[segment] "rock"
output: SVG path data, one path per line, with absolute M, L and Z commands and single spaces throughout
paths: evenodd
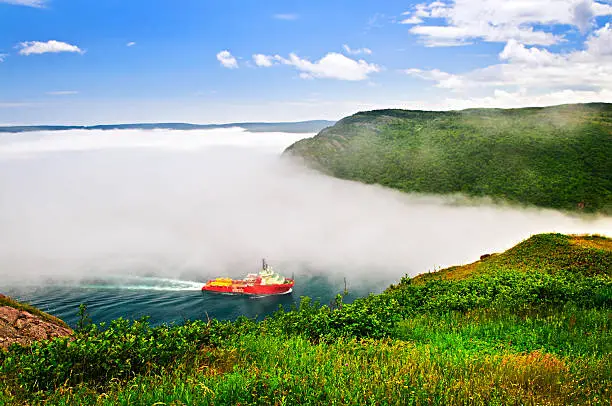
M 35 324 L 32 324 L 28 326 L 21 330 L 21 333 L 25 334 L 30 337 L 34 340 L 43 340 L 48 338 L 48 335 L 46 330 L 43 326 Z
M 11 325 L 15 323 L 19 315 L 19 310 L 11 307 L 5 306 L 1 307 L 0 308 L 0 324 L 3 321 Z
M 59 325 L 27 311 L 6 305 L 0 305 L 0 348 L 8 349 L 11 344 L 16 343 L 23 345 L 28 345 L 34 341 L 43 340 L 58 337 L 62 337 L 72 335 L 73 331 L 69 328 Z M 6 297 L 0 294 L 0 298 Z

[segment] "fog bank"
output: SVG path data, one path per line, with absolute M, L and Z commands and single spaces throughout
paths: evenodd
M 442 198 L 404 194 L 379 187 L 331 178 L 303 168 L 279 156 L 283 149 L 305 134 L 249 133 L 236 129 L 202 131 L 75 131 L 0 135 L 0 288 L 18 283 L 121 274 L 144 274 L 172 278 L 190 277 L 202 280 L 224 272 L 236 277 L 257 269 L 262 256 L 281 270 L 298 273 L 310 270 L 345 275 L 355 280 L 397 280 L 405 274 L 413 275 L 436 268 L 475 261 L 481 254 L 502 251 L 533 234 L 543 232 L 612 234 L 612 218 L 580 219 L 549 210 L 523 209 L 487 205 L 455 207 Z

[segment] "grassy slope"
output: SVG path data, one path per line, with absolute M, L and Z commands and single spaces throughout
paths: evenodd
M 466 267 L 452 268 L 410 279 L 406 278 L 380 295 L 372 295 L 349 305 L 338 302 L 336 308 L 320 307 L 304 299 L 298 309 L 279 313 L 260 323 L 242 318 L 233 323 L 193 322 L 180 326 L 151 328 L 141 321 L 133 324 L 119 320 L 111 328 L 80 333 L 68 346 L 66 339 L 36 344 L 29 349 L 14 348 L 11 358 L 0 359 L 0 404 L 47 401 L 53 404 L 243 404 L 571 404 L 609 404 L 612 397 L 612 275 L 612 240 L 604 237 L 548 234 L 534 236 L 505 252 Z
M 569 236 L 561 234 L 543 234 L 534 236 L 501 254 L 493 254 L 474 263 L 461 266 L 454 266 L 432 273 L 422 274 L 412 279 L 413 283 L 425 283 L 432 280 L 460 280 L 486 273 L 493 273 L 501 269 L 509 269 L 522 272 L 537 270 L 549 272 L 564 271 L 581 273 L 587 275 L 606 275 L 612 278 L 612 239 L 597 235 L 575 235 Z
M 612 104 L 595 103 L 580 105 L 565 105 L 545 108 L 499 109 L 476 109 L 442 112 L 395 110 L 383 110 L 357 113 L 320 132 L 316 137 L 300 141 L 289 147 L 286 152 L 304 158 L 308 164 L 337 177 L 379 184 L 405 191 L 429 193 L 460 193 L 472 196 L 487 196 L 512 202 L 566 210 L 612 213 L 612 132 Z

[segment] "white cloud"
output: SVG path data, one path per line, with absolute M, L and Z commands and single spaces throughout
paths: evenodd
M 54 40 L 50 40 L 46 42 L 34 41 L 30 41 L 22 42 L 16 47 L 21 49 L 19 50 L 19 54 L 24 55 L 38 54 L 51 53 L 70 52 L 75 53 L 85 53 L 77 46 L 73 45 L 63 42 Z
M 427 71 L 414 68 L 403 70 L 406 74 L 417 77 L 422 79 L 435 81 L 439 83 L 437 83 L 437 87 L 449 89 L 455 89 L 463 87 L 463 82 L 459 75 L 456 75 L 441 71 L 437 69 Z
M 431 26 L 419 25 L 410 29 L 411 33 L 416 34 L 422 37 L 426 46 L 432 47 L 439 46 L 445 46 L 468 45 L 472 43 L 469 39 L 480 38 L 486 41 L 493 42 L 504 42 L 511 39 L 517 39 L 524 43 L 530 44 L 551 45 L 561 41 L 560 37 L 546 32 L 536 31 L 531 27 L 506 26 L 502 27 L 493 26 L 488 22 L 480 20 L 472 22 L 468 24 L 460 26 Z
M 285 20 L 290 21 L 296 20 L 300 17 L 296 14 L 292 13 L 283 13 L 285 14 L 280 13 L 282 14 L 277 14 L 273 15 L 273 18 L 281 20 Z
M 371 16 L 368 20 L 366 24 L 366 31 L 368 31 L 372 29 L 379 28 L 383 27 L 385 24 L 389 19 L 385 14 L 381 13 L 375 13 L 375 14 Z
M 227 50 L 223 50 L 216 55 L 217 60 L 221 63 L 221 65 L 227 68 L 231 69 L 238 68 L 238 64 L 236 58 L 232 56 L 230 52 Z
M 32 103 L 20 102 L 0 102 L 0 108 L 14 108 L 29 107 L 33 105 Z
M 131 41 L 131 42 L 126 43 L 127 48 L 128 47 L 131 47 L 137 44 L 136 43 L 136 42 Z
M 417 95 L 414 100 L 391 99 L 393 98 L 373 100 L 369 98 L 365 100 L 332 100 L 300 101 L 280 103 L 274 106 L 279 109 L 286 105 L 293 106 L 296 111 L 304 110 L 315 111 L 318 118 L 326 116 L 335 119 L 353 114 L 357 111 L 361 111 L 381 109 L 392 109 L 433 110 L 437 111 L 444 110 L 459 110 L 469 108 L 479 108 L 483 107 L 498 108 L 515 108 L 529 106 L 547 106 L 571 103 L 605 102 L 612 103 L 612 90 L 570 90 L 548 91 L 533 91 L 523 88 L 516 91 L 510 91 L 502 89 L 494 89 L 487 96 L 461 94 L 456 96 L 450 95 L 434 98 L 429 98 L 421 94 Z M 336 116 L 329 115 L 332 111 Z
M 534 47 L 530 48 L 526 48 L 524 45 L 519 43 L 515 40 L 509 40 L 499 56 L 500 59 L 515 63 L 522 63 L 530 65 L 549 65 L 558 60 L 559 56 L 552 53 L 544 49 L 539 49 Z
M 567 89 L 563 90 L 539 93 L 530 92 L 523 88 L 515 92 L 511 92 L 499 89 L 495 89 L 492 96 L 460 98 L 446 98 L 442 104 L 445 109 L 450 108 L 454 109 L 477 108 L 518 108 L 527 106 L 538 107 L 548 106 L 571 103 L 612 102 L 612 91 L 607 89 L 596 91 L 584 90 L 580 91 Z
M 262 54 L 254 54 L 253 57 L 254 62 L 257 66 L 264 67 L 269 67 L 273 65 L 274 63 L 274 57 Z
M 46 92 L 47 95 L 72 95 L 80 93 L 78 91 L 70 90 L 65 90 L 63 91 L 54 91 Z
M 370 73 L 378 72 L 382 69 L 378 65 L 369 63 L 364 60 L 355 60 L 338 53 L 332 52 L 327 54 L 319 60 L 314 62 L 299 57 L 292 52 L 287 59 L 275 54 L 273 58 L 283 64 L 295 67 L 300 73 L 300 77 L 305 79 L 324 78 L 353 81 L 358 81 L 367 79 Z
M 562 53 L 556 53 L 536 47 L 528 47 L 514 40 L 509 40 L 499 55 L 500 63 L 459 74 L 454 74 L 437 70 L 408 69 L 403 72 L 412 76 L 436 82 L 436 87 L 461 92 L 468 98 L 475 92 L 493 88 L 499 91 L 520 88 L 525 89 L 524 93 L 532 95 L 537 94 L 565 94 L 580 95 L 581 100 L 596 94 L 605 95 L 612 93 L 612 25 L 608 23 L 591 34 L 585 42 L 585 49 Z M 565 101 L 570 102 L 572 98 Z
M 419 17 L 415 15 L 412 16 L 407 18 L 402 19 L 400 22 L 400 24 L 418 24 L 423 22 L 423 20 Z
M 348 54 L 355 55 L 363 54 L 370 55 L 372 54 L 372 51 L 368 48 L 363 48 L 351 49 L 348 45 L 344 44 L 343 47 L 344 49 Z
M 612 28 L 609 22 L 603 27 L 596 31 L 589 37 L 587 41 L 588 53 L 595 56 L 602 57 L 612 57 Z
M 7 56 L 8 58 L 8 54 L 0 53 L 0 64 L 2 61 L 3 63 L 6 58 Z
M 446 46 L 471 44 L 471 40 L 478 39 L 490 42 L 504 42 L 515 40 L 524 44 L 549 46 L 563 41 L 563 37 L 541 29 L 542 25 L 569 25 L 586 32 L 592 27 L 595 17 L 612 15 L 612 6 L 593 0 L 518 0 L 514 1 L 502 0 L 457 0 L 453 2 L 436 1 L 416 5 L 412 10 L 403 14 L 409 16 L 399 22 L 416 25 L 408 31 L 421 37 L 426 46 Z M 432 18 L 444 20 L 444 25 L 425 25 L 420 23 Z
M 46 0 L 0 0 L 0 3 L 5 3 L 9 4 L 27 6 L 40 8 L 45 6 Z

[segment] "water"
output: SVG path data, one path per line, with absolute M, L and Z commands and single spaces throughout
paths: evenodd
M 78 320 L 78 306 L 82 303 L 87 304 L 89 313 L 95 323 L 107 322 L 120 317 L 131 319 L 137 319 L 147 315 L 152 325 L 179 323 L 188 320 L 204 320 L 215 318 L 221 320 L 233 320 L 240 316 L 261 319 L 277 310 L 281 304 L 287 310 L 294 304 L 298 304 L 301 296 L 308 296 L 325 304 L 329 304 L 337 294 L 344 290 L 344 280 L 337 278 L 332 279 L 322 275 L 303 275 L 296 277 L 296 284 L 292 292 L 284 295 L 265 296 L 226 295 L 200 291 L 204 282 L 154 277 L 125 277 L 103 278 L 72 283 L 54 283 L 41 287 L 12 287 L 5 290 L 8 295 L 16 299 L 33 305 L 63 320 L 74 328 Z M 379 283 L 370 288 L 365 287 L 349 288 L 349 293 L 345 298 L 345 302 L 351 302 L 356 298 L 367 294 L 369 290 L 380 293 L 385 287 Z
M 135 319 L 148 315 L 153 324 L 181 322 L 186 319 L 234 319 L 241 315 L 263 318 L 281 306 L 288 307 L 305 295 L 328 305 L 343 289 L 346 276 L 350 293 L 346 301 L 383 290 L 406 274 L 413 275 L 442 267 L 474 262 L 481 254 L 504 251 L 533 234 L 545 232 L 612 234 L 612 217 L 583 218 L 546 210 L 491 205 L 481 200 L 460 205 L 439 196 L 410 195 L 378 187 L 328 177 L 279 158 L 284 148 L 307 134 L 247 133 L 236 128 L 219 131 L 86 131 L 46 132 L 0 136 L 0 292 L 37 306 L 75 326 L 79 304 L 85 303 L 95 323 L 106 322 L 119 317 Z M 200 292 L 205 280 L 224 275 L 238 278 L 257 270 L 263 256 L 285 277 L 295 273 L 296 285 L 290 295 L 270 297 L 226 296 Z
M 323 183 L 321 192 L 310 182 L 304 183 L 304 174 L 281 162 L 278 157 L 285 147 L 309 134 L 246 133 L 236 128 L 220 131 L 74 131 L 0 136 L 0 246 L 0 292 L 33 305 L 75 326 L 78 320 L 78 306 L 85 303 L 94 323 L 107 322 L 120 317 L 134 320 L 147 315 L 153 325 L 177 323 L 197 319 L 233 320 L 242 315 L 260 319 L 282 307 L 289 308 L 304 295 L 328 305 L 344 288 L 343 272 L 331 272 L 329 266 L 320 271 L 308 271 L 295 262 L 330 255 L 329 246 L 341 251 L 335 258 L 356 254 L 323 237 L 335 234 L 344 239 L 330 219 L 339 217 L 330 210 L 341 205 L 329 202 L 329 188 Z M 243 277 L 246 273 L 257 271 L 260 255 L 284 259 L 287 266 L 278 270 L 289 277 L 295 272 L 296 284 L 290 295 L 260 297 L 220 295 L 201 291 L 204 281 L 217 276 Z M 362 283 L 363 276 L 347 275 L 350 289 L 345 301 L 373 292 L 381 292 L 391 281 L 391 277 L 377 278 L 375 283 Z M 314 225 L 328 230 L 322 233 L 311 230 Z

